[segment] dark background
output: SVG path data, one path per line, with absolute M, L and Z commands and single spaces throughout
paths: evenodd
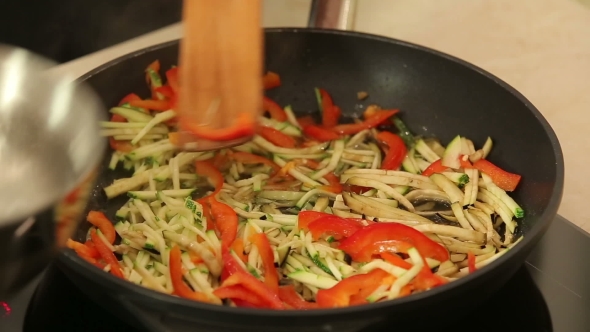
M 0 43 L 10 44 L 26 48 L 61 63 L 68 61 L 158 29 L 180 21 L 182 0 L 0 0 L 0 12 L 3 16 L 0 20 Z

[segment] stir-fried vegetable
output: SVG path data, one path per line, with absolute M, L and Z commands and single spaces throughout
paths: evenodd
M 118 179 L 104 190 L 109 199 L 126 194 L 130 198 L 116 213 L 115 225 L 100 211 L 91 211 L 86 219 L 92 224 L 85 244 L 70 240 L 67 245 L 86 261 L 114 275 L 157 291 L 208 303 L 275 309 L 308 309 L 342 307 L 398 298 L 439 286 L 473 272 L 500 257 L 515 244 L 516 218 L 524 218 L 524 211 L 506 192 L 517 188 L 520 176 L 503 170 L 485 159 L 493 146 L 490 137 L 478 151 L 471 140 L 458 135 L 445 147 L 435 139 L 415 137 L 399 118 L 392 118 L 398 110 L 383 110 L 374 104 L 367 108 L 362 121 L 341 124 L 341 110 L 325 89 L 315 89 L 322 123 L 310 117 L 296 118 L 291 107 L 284 107 L 265 96 L 263 108 L 270 115 L 260 119 L 261 129 L 251 142 L 229 149 L 207 152 L 180 152 L 172 142 L 176 131 L 174 107 L 178 88 L 176 67 L 166 71 L 166 84 L 159 73 L 160 63 L 155 61 L 145 70 L 152 97 L 144 100 L 130 93 L 113 109 L 111 121 L 101 123 L 104 135 L 109 137 L 113 151 L 109 169 L 122 167 L 130 172 L 129 177 Z M 281 86 L 280 76 L 269 71 L 264 78 L 265 89 Z M 389 120 L 399 129 L 398 134 L 378 129 Z

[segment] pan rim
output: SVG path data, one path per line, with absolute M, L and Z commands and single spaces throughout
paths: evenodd
M 440 51 L 413 43 L 397 39 L 362 32 L 312 28 L 289 27 L 265 28 L 265 33 L 304 33 L 338 35 L 364 39 L 368 39 L 414 49 L 423 52 L 451 61 L 483 76 L 492 81 L 518 99 L 533 115 L 539 122 L 551 143 L 556 164 L 556 179 L 549 201 L 542 214 L 537 215 L 538 220 L 530 230 L 525 238 L 511 250 L 495 261 L 472 274 L 444 285 L 419 294 L 383 302 L 342 308 L 307 310 L 287 310 L 281 311 L 264 309 L 242 308 L 236 308 L 197 302 L 157 292 L 115 277 L 106 273 L 101 273 L 93 266 L 69 251 L 63 251 L 58 260 L 72 269 L 77 269 L 79 273 L 89 278 L 100 278 L 101 282 L 111 283 L 119 287 L 124 287 L 134 292 L 136 297 L 146 296 L 158 301 L 163 301 L 170 305 L 187 307 L 200 310 L 233 315 L 280 318 L 332 316 L 346 314 L 362 314 L 370 311 L 381 310 L 395 306 L 402 306 L 411 304 L 417 306 L 422 302 L 442 294 L 451 294 L 451 290 L 466 287 L 488 271 L 498 268 L 523 250 L 531 249 L 545 232 L 555 217 L 562 199 L 564 183 L 564 161 L 562 149 L 555 132 L 541 112 L 521 93 L 503 80 L 478 66 L 456 57 Z M 156 50 L 180 44 L 180 38 L 143 48 L 116 58 L 88 72 L 77 79 L 77 81 L 85 81 L 97 74 L 117 64 Z

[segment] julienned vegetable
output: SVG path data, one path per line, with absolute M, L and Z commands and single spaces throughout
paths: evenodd
M 127 178 L 119 179 L 104 189 L 109 199 L 126 194 L 130 199 L 116 213 L 112 221 L 99 211 L 91 211 L 86 219 L 92 224 L 85 243 L 68 240 L 68 245 L 84 260 L 116 276 L 157 291 L 198 301 L 244 307 L 305 310 L 349 306 L 393 299 L 429 290 L 476 271 L 501 256 L 515 244 L 516 218 L 524 217 L 524 210 L 506 192 L 517 188 L 520 176 L 501 169 L 485 159 L 493 146 L 490 137 L 478 151 L 471 140 L 458 135 L 445 147 L 433 138 L 415 137 L 401 120 L 392 116 L 399 112 L 369 105 L 362 120 L 351 124 L 340 124 L 341 111 L 327 91 L 319 88 L 315 90 L 321 117 L 319 124 L 311 117 L 296 118 L 290 105 L 284 108 L 265 96 L 263 108 L 269 115 L 258 121 L 263 127 L 251 142 L 229 149 L 206 152 L 180 152 L 172 142 L 176 131 L 175 105 L 178 88 L 176 67 L 167 71 L 165 81 L 160 75 L 160 64 L 156 61 L 145 70 L 151 95 L 147 100 L 130 93 L 113 109 L 111 121 L 101 123 L 104 135 L 109 137 L 113 152 L 109 168 L 122 167 L 130 172 Z M 265 89 L 277 88 L 282 82 L 276 73 L 268 72 L 264 78 Z M 400 133 L 379 130 L 380 125 L 393 120 Z M 211 133 L 213 139 L 228 133 Z

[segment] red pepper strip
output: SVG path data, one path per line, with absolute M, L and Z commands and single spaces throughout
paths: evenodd
M 220 287 L 213 291 L 214 295 L 222 299 L 227 298 L 231 299 L 237 306 L 242 307 L 267 308 L 268 306 L 266 302 L 258 296 L 243 286 L 238 284 L 237 285 Z
M 383 252 L 380 254 L 383 259 L 391 264 L 399 267 L 405 269 L 409 269 L 413 266 L 411 263 L 407 262 L 400 257 L 398 255 L 387 252 Z
M 223 141 L 232 140 L 244 137 L 253 136 L 255 133 L 255 122 L 252 115 L 243 111 L 238 116 L 235 121 L 230 127 L 222 128 L 213 128 L 196 124 L 190 119 L 181 119 L 181 124 L 185 130 L 190 131 L 190 133 L 197 137 L 213 141 Z
M 112 244 L 114 243 L 116 236 L 116 232 L 114 227 L 112 223 L 102 212 L 96 211 L 90 211 L 87 216 L 87 221 L 89 222 L 100 230 L 108 241 Z
M 439 159 L 429 165 L 422 173 L 423 176 L 429 176 L 436 173 L 440 173 L 444 172 L 448 170 L 448 167 L 442 165 L 442 161 L 443 160 Z
M 414 290 L 414 286 L 411 284 L 407 284 L 406 286 L 402 287 L 398 296 L 401 297 L 402 297 L 406 296 L 411 295 L 412 291 Z
M 236 238 L 238 226 L 238 217 L 233 208 L 226 204 L 217 201 L 215 197 L 210 196 L 208 200 L 211 216 L 215 224 L 217 230 L 220 231 L 222 252 L 224 253 L 228 251 L 231 244 Z
M 308 125 L 303 128 L 304 134 L 309 137 L 317 141 L 324 142 L 338 139 L 340 136 L 336 133 L 328 129 L 323 128 L 315 125 Z
M 381 131 L 383 132 L 378 133 L 376 139 L 387 145 L 388 149 L 380 168 L 387 170 L 393 170 L 398 169 L 401 165 L 406 155 L 407 151 L 405 144 L 401 138 L 397 135 L 393 133 L 385 131 Z
M 279 277 L 276 269 L 274 263 L 274 255 L 268 239 L 265 233 L 255 233 L 250 236 L 249 240 L 256 246 L 261 257 L 264 269 L 264 283 L 271 289 L 275 292 L 278 292 L 279 282 Z
M 476 258 L 474 254 L 470 251 L 467 254 L 468 263 L 468 267 L 469 273 L 472 273 L 476 271 L 477 270 L 476 265 Z
M 91 240 L 87 240 L 84 244 L 86 246 L 90 249 L 90 254 L 91 252 L 92 257 L 97 259 L 101 258 L 101 257 L 94 244 Z
M 211 161 L 215 167 L 216 167 L 220 170 L 224 170 L 228 169 L 231 165 L 229 155 L 226 153 L 221 153 L 221 151 L 218 151 L 212 159 Z
M 303 230 L 307 231 L 309 229 L 308 226 L 313 222 L 320 219 L 332 216 L 334 215 L 326 213 L 308 210 L 305 211 L 303 211 L 299 212 L 298 217 L 297 226 L 299 230 Z
M 440 276 L 433 274 L 426 261 L 424 257 L 423 258 L 424 264 L 422 269 L 416 277 L 412 283 L 414 287 L 414 289 L 419 290 L 426 290 L 448 283 L 445 279 Z
M 516 188 L 521 178 L 521 176 L 517 174 L 511 173 L 503 170 L 497 166 L 488 161 L 484 159 L 480 159 L 473 164 L 474 167 L 483 173 L 489 176 L 496 185 L 502 189 L 506 191 L 514 191 Z
M 263 86 L 265 90 L 266 90 L 281 86 L 281 80 L 279 75 L 278 74 L 271 71 L 268 71 L 263 77 Z
M 304 128 L 309 125 L 316 125 L 314 118 L 310 115 L 306 115 L 308 116 L 305 116 L 297 118 L 297 121 L 302 128 Z
M 167 80 L 168 85 L 169 85 L 176 95 L 177 95 L 179 90 L 178 79 L 178 67 L 175 67 L 170 69 L 165 73 Z
M 76 241 L 69 239 L 68 239 L 66 243 L 67 247 L 74 250 L 78 255 L 79 256 L 83 258 L 92 263 L 95 262 L 96 255 L 97 253 L 100 258 L 100 254 L 94 249 L 87 246 L 86 245 Z
M 306 301 L 296 292 L 293 285 L 287 285 L 285 286 L 280 286 L 278 290 L 278 294 L 280 299 L 285 303 L 290 306 L 294 309 L 298 309 L 305 310 L 318 308 L 318 304 Z
M 205 302 L 209 302 L 208 296 L 203 293 L 194 291 L 188 286 L 184 283 L 183 278 L 183 270 L 181 258 L 181 252 L 178 246 L 174 245 L 170 251 L 169 258 L 169 262 L 170 276 L 175 294 L 181 297 L 198 301 Z
M 361 248 L 355 255 L 356 259 L 360 262 L 367 262 L 371 260 L 374 255 L 378 255 L 384 252 L 388 252 L 405 253 L 414 246 L 410 243 L 404 241 L 394 240 L 385 240 L 381 241 L 377 241 L 369 244 Z
M 118 105 L 120 106 L 124 104 L 129 103 L 132 101 L 138 101 L 142 99 L 137 95 L 133 93 L 131 93 L 122 98 Z M 113 121 L 112 119 L 111 121 Z
M 325 308 L 345 307 L 350 305 L 351 297 L 361 292 L 361 290 L 368 288 L 376 289 L 389 274 L 381 269 L 375 269 L 366 274 L 359 274 L 343 279 L 330 289 L 323 289 L 319 290 L 316 296 L 316 301 L 320 307 Z
M 157 93 L 159 93 L 165 97 L 169 99 L 173 99 L 175 96 L 175 94 L 171 87 L 168 85 L 165 85 L 158 87 L 153 90 Z
M 352 124 L 344 124 L 338 125 L 332 128 L 333 131 L 341 135 L 348 135 L 355 134 L 361 131 L 366 129 L 370 129 L 378 126 L 392 116 L 399 112 L 399 110 L 379 110 L 372 116 L 364 121 L 360 123 Z
M 93 227 L 90 232 L 91 238 L 97 250 L 102 258 L 105 262 L 105 263 L 110 265 L 110 273 L 120 278 L 124 279 L 124 276 L 122 272 L 118 261 L 113 253 L 105 244 L 99 237 L 95 229 Z
M 318 188 L 320 189 L 331 192 L 336 194 L 340 194 L 342 192 L 343 188 L 342 184 L 340 183 L 340 179 L 332 172 L 330 172 L 323 177 L 329 182 L 329 186 L 322 186 Z
M 364 247 L 380 242 L 387 241 L 394 241 L 407 242 L 416 248 L 423 257 L 432 258 L 443 262 L 449 260 L 449 255 L 446 249 L 439 244 L 435 242 L 419 231 L 399 223 L 376 223 L 366 226 L 348 238 L 341 241 L 339 248 L 349 254 L 353 260 L 360 262 L 364 260 L 358 260 L 359 256 L 364 259 L 363 254 Z
M 339 107 L 335 106 L 331 97 L 326 90 L 322 89 L 318 89 L 320 94 L 321 100 L 322 123 L 324 127 L 329 128 L 333 127 L 337 125 L 341 114 L 341 111 Z
M 241 285 L 248 290 L 260 298 L 269 308 L 280 309 L 284 308 L 284 307 L 278 296 L 278 294 L 252 275 L 240 268 L 232 272 L 222 283 L 220 289 L 228 286 Z M 223 260 L 226 261 L 226 256 L 232 256 L 227 252 L 224 256 Z
M 376 283 L 362 289 L 361 289 L 359 293 L 355 294 L 350 297 L 350 305 L 355 305 L 366 304 L 368 303 L 367 299 L 379 286 L 384 285 L 391 285 L 397 278 L 392 275 L 388 274 L 379 282 L 381 283 Z
M 296 142 L 294 138 L 288 135 L 287 135 L 280 131 L 270 127 L 262 126 L 259 130 L 259 135 L 276 146 L 288 148 L 293 148 L 296 146 Z
M 247 262 L 247 256 L 244 252 L 244 243 L 242 238 L 236 238 L 230 247 L 230 249 L 234 251 L 237 256 L 245 263 Z
M 355 185 L 351 185 L 350 187 L 349 185 L 349 191 L 353 192 L 354 193 L 359 194 L 359 195 L 364 193 L 372 189 L 373 188 L 359 186 Z
M 460 155 L 459 158 L 460 163 L 461 167 L 462 168 L 466 169 L 473 168 L 473 166 L 469 160 L 467 159 L 468 157 L 464 155 Z
M 273 170 L 273 174 L 278 172 L 282 168 L 275 163 L 268 159 L 264 157 L 249 153 L 245 152 L 237 151 L 239 152 L 232 152 L 229 156 L 229 158 L 241 163 L 246 164 L 262 164 L 270 166 Z
M 192 262 L 195 264 L 203 263 L 204 261 L 201 256 L 191 251 L 189 251 L 189 256 Z
M 312 238 L 317 241 L 321 236 L 325 234 L 333 236 L 337 240 L 350 236 L 363 227 L 363 224 L 359 221 L 361 220 L 347 219 L 332 215 L 331 216 L 323 217 L 312 222 L 307 226 L 312 234 Z
M 269 112 L 271 118 L 277 121 L 282 122 L 287 121 L 287 116 L 284 110 L 275 102 L 269 98 L 265 96 L 263 96 L 263 109 L 265 112 Z
M 223 175 L 211 162 L 207 161 L 195 161 L 195 172 L 197 175 L 206 177 L 214 188 L 213 193 L 200 199 L 201 200 L 208 197 L 214 197 L 222 188 L 224 181 Z
M 234 256 L 229 253 L 226 253 L 222 255 L 222 259 L 224 266 L 222 272 L 221 280 L 223 281 L 224 280 L 228 277 L 239 271 L 243 271 L 246 272 L 244 270 L 239 263 L 234 257 Z
M 148 99 L 146 100 L 133 100 L 129 101 L 129 104 L 134 107 L 144 108 L 155 111 L 166 111 L 171 109 L 171 106 L 170 101 L 166 100 L 154 100 Z

